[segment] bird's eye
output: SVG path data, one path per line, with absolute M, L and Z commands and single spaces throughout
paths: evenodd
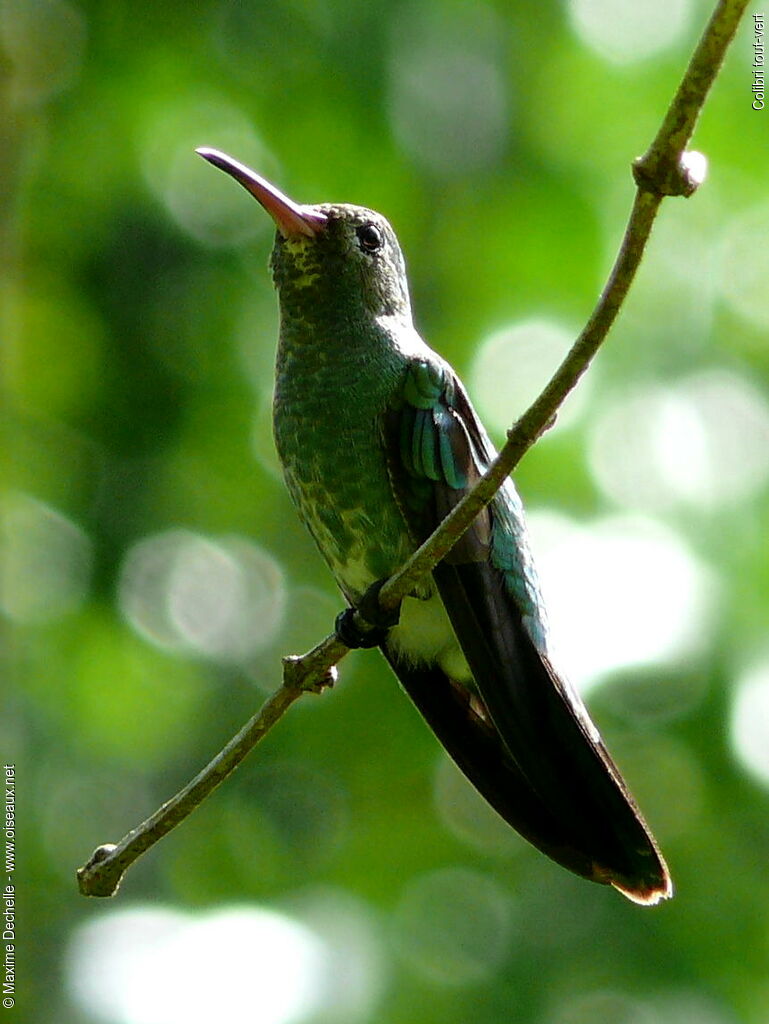
M 381 248 L 383 241 L 382 233 L 374 224 L 368 223 L 359 227 L 356 232 L 360 248 L 365 252 L 372 253 Z

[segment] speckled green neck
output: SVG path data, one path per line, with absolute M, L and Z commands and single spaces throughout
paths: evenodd
M 313 328 L 334 329 L 341 322 L 359 327 L 381 317 L 395 317 L 411 324 L 411 309 L 404 261 L 395 235 L 386 219 L 374 211 L 360 207 L 324 204 L 315 208 L 327 217 L 326 227 L 313 238 L 302 235 L 285 239 L 278 232 L 271 259 L 274 283 L 279 293 L 284 325 L 295 320 Z M 359 247 L 356 231 L 364 225 L 374 225 L 382 235 L 382 245 L 378 253 L 368 254 Z

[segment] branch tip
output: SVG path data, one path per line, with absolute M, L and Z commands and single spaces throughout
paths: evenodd
M 98 897 L 111 897 L 117 892 L 123 877 L 124 871 L 117 862 L 118 845 L 114 844 L 103 844 L 96 848 L 87 862 L 76 871 L 79 890 L 82 895 Z
M 704 181 L 707 173 L 707 159 L 702 153 L 693 150 L 683 152 L 675 159 L 671 160 L 657 155 L 653 149 L 632 162 L 632 171 L 634 180 L 639 189 L 659 197 L 682 196 L 686 198 L 690 197 Z

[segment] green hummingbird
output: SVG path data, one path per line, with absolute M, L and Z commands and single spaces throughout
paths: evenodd
M 614 887 L 634 902 L 650 905 L 672 895 L 671 878 L 655 841 L 577 693 L 554 668 L 549 657 L 545 615 L 528 546 L 522 504 L 510 479 L 423 584 L 404 600 L 397 619 L 378 619 L 377 588 L 405 562 L 488 467 L 496 452 L 455 372 L 418 334 L 413 323 L 404 259 L 393 229 L 380 213 L 347 204 L 298 205 L 253 171 L 217 150 L 202 148 L 196 152 L 244 186 L 272 216 L 277 228 L 270 266 L 279 296 L 280 324 L 273 411 L 275 440 L 290 495 L 351 608 L 337 619 L 337 633 L 348 646 L 379 646 L 400 682 L 454 761 L 502 818 L 545 854 L 582 877 Z M 362 608 L 363 618 L 379 627 L 369 634 L 355 629 L 351 609 Z

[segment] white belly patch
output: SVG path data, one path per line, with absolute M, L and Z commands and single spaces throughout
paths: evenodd
M 390 631 L 387 644 L 399 655 L 414 665 L 437 662 L 446 674 L 457 682 L 472 683 L 472 676 L 437 591 L 426 600 L 407 597 L 402 604 L 399 624 Z

